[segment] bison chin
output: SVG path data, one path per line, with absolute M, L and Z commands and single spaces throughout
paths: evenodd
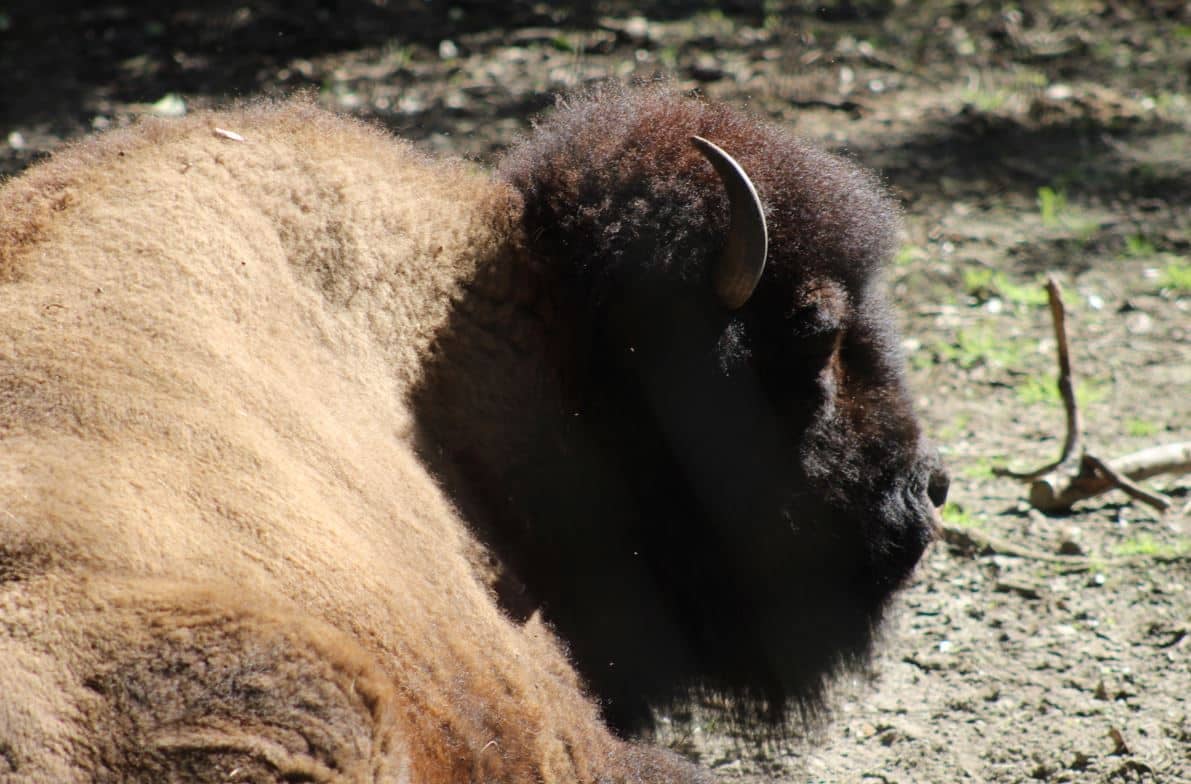
M 640 288 L 604 312 L 583 419 L 607 461 L 587 464 L 581 476 L 567 476 L 567 461 L 584 451 L 574 447 L 553 457 L 538 497 L 557 499 L 560 490 L 579 500 L 557 519 L 570 521 L 566 534 L 585 542 L 583 554 L 552 538 L 558 549 L 538 557 L 568 558 L 567 568 L 548 575 L 529 563 L 530 589 L 542 597 L 545 615 L 571 644 L 572 655 L 615 727 L 632 732 L 650 726 L 652 712 L 703 691 L 730 695 L 741 719 L 781 724 L 791 709 L 807 718 L 817 713 L 830 675 L 866 660 L 891 594 L 905 582 L 934 534 L 934 504 L 945 492 L 945 476 L 922 440 L 897 376 L 853 389 L 826 381 L 819 358 L 782 354 L 783 373 L 767 366 L 764 329 L 727 315 L 712 302 Z M 723 349 L 732 331 L 753 350 L 736 355 Z M 551 519 L 544 507 L 518 515 L 531 520 Z M 598 608 L 580 595 L 591 591 L 606 599 Z M 863 398 L 869 388 L 879 390 L 882 406 Z M 584 563 L 601 551 L 608 559 L 598 564 Z M 597 537 L 615 543 L 611 548 L 591 544 Z

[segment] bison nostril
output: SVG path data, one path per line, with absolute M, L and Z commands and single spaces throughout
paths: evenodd
M 946 501 L 950 483 L 949 476 L 943 471 L 938 469 L 932 472 L 928 483 L 927 494 L 933 504 L 937 507 L 942 507 Z

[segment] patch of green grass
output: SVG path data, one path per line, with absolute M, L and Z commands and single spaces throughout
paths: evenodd
M 1128 435 L 1136 437 L 1145 437 L 1154 435 L 1161 429 L 1157 423 L 1147 420 L 1133 418 L 1126 421 L 1126 428 Z
M 967 528 L 975 528 L 980 526 L 981 522 L 975 518 L 972 514 L 959 504 L 954 502 L 947 502 L 943 507 L 941 511 L 941 516 L 945 524 L 956 527 Z
M 1191 292 L 1191 264 L 1183 258 L 1179 258 L 1168 263 L 1161 272 L 1159 279 L 1160 289 L 1181 293 Z
M 951 441 L 957 438 L 966 432 L 971 421 L 971 416 L 967 414 L 960 414 L 953 420 L 938 431 L 938 438 L 944 441 Z
M 929 258 L 929 253 L 921 247 L 913 245 L 903 245 L 896 253 L 893 260 L 894 265 L 899 267 L 908 266 L 916 262 L 924 261 Z
M 1000 458 L 996 459 L 989 457 L 982 457 L 961 469 L 960 474 L 966 478 L 977 480 L 993 478 L 995 476 L 994 471 L 994 466 L 1004 464 L 1004 459 Z
M 1011 367 L 1020 365 L 1025 351 L 1022 342 L 999 337 L 992 327 L 986 326 L 960 329 L 953 343 L 936 343 L 935 352 L 942 361 L 954 363 L 965 370 L 982 364 Z
M 1126 237 L 1125 242 L 1124 255 L 1131 258 L 1139 258 L 1152 257 L 1157 253 L 1155 247 L 1143 234 L 1134 234 Z
M 1042 186 L 1037 191 L 1037 204 L 1043 225 L 1049 228 L 1059 228 L 1068 230 L 1082 241 L 1089 240 L 1099 227 L 1098 222 L 1084 215 L 1077 209 L 1070 205 L 1065 189 Z
M 1122 542 L 1114 548 L 1114 553 L 1119 556 L 1129 556 L 1138 555 L 1156 557 L 1173 558 L 1191 555 L 1191 538 L 1181 537 L 1170 543 L 1160 542 L 1146 533 Z
M 413 50 L 411 46 L 390 43 L 385 46 L 382 58 L 396 67 L 406 67 L 413 61 Z
M 1019 89 L 1040 88 L 1046 87 L 1049 81 L 1047 76 L 1041 71 L 1030 68 L 1020 68 L 1013 73 L 1013 86 Z
M 965 291 L 980 301 L 986 301 L 995 297 L 1014 304 L 1029 307 L 1045 306 L 1049 300 L 1043 283 L 1016 284 L 1003 272 L 981 267 L 965 270 L 963 274 Z
M 551 40 L 551 44 L 557 51 L 569 53 L 575 52 L 578 48 L 574 41 L 568 35 L 560 33 L 554 36 Z
M 1032 376 L 1016 387 L 1016 395 L 1023 404 L 1029 405 L 1043 403 L 1050 405 L 1061 405 L 1062 399 L 1054 379 Z M 1075 394 L 1077 403 L 1082 406 L 1103 400 L 1107 395 L 1107 389 L 1105 385 L 1099 382 L 1090 380 L 1076 384 Z
M 966 89 L 962 92 L 961 97 L 964 103 L 973 107 L 984 114 L 993 113 L 1004 107 L 1013 94 L 1009 90 L 995 89 L 974 88 L 976 89 Z
M 1186 40 L 1191 38 L 1191 25 L 1177 25 L 1174 29 L 1175 37 Z
M 667 45 L 658 50 L 658 57 L 663 66 L 669 70 L 676 70 L 678 63 L 678 47 L 674 45 Z
M 1067 199 L 1065 191 L 1052 188 L 1044 185 L 1037 190 L 1037 203 L 1043 224 L 1047 226 L 1057 225 L 1059 217 L 1067 208 Z
M 1178 110 L 1180 104 L 1186 100 L 1185 96 L 1179 93 L 1162 90 L 1154 94 L 1151 98 L 1153 105 L 1155 111 L 1162 115 L 1170 114 Z

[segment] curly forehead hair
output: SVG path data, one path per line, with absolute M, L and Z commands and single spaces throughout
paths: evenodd
M 839 280 L 855 295 L 873 278 L 873 272 L 895 249 L 898 212 L 873 175 L 843 157 L 823 152 L 774 125 L 718 105 L 678 96 L 664 85 L 633 89 L 607 84 L 565 101 L 503 160 L 501 174 L 524 194 L 526 231 L 540 254 L 573 265 L 572 272 L 587 280 L 596 296 L 621 276 L 663 275 L 670 280 L 698 284 L 707 281 L 709 257 L 718 253 L 729 219 L 727 196 L 714 171 L 690 142 L 693 135 L 705 137 L 729 152 L 750 176 L 764 204 L 770 235 L 770 262 L 765 276 L 770 285 L 785 280 L 789 286 L 828 275 Z

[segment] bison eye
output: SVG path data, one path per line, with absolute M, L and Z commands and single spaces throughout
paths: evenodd
M 796 314 L 786 329 L 791 329 L 799 346 L 799 352 L 805 355 L 824 357 L 831 354 L 839 345 L 843 332 L 843 326 L 838 320 L 828 317 L 820 308 L 808 308 Z

